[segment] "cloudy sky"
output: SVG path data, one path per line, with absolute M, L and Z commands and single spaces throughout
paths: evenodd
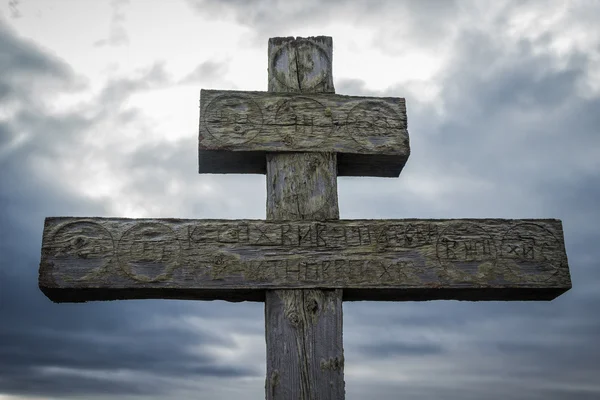
M 400 178 L 339 178 L 339 199 L 341 218 L 562 218 L 574 289 L 550 302 L 504 302 L 344 303 L 345 376 L 347 399 L 526 399 L 600 399 L 600 272 L 597 261 L 600 257 L 600 3 L 593 1 L 478 1 L 310 0 L 182 0 L 164 1 L 2 0 L 0 7 L 0 399 L 264 399 L 265 355 L 263 304 L 156 300 L 53 304 L 36 287 L 43 221 L 46 216 L 175 217 L 187 218 L 265 218 L 265 177 L 260 175 L 197 175 L 197 130 L 199 89 L 267 90 L 267 42 L 269 37 L 332 35 L 334 84 L 338 94 L 406 97 L 412 154 Z

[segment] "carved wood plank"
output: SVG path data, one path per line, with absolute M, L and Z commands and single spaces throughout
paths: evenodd
M 59 302 L 132 298 L 176 298 L 187 299 L 264 300 L 264 289 L 344 289 L 344 300 L 420 300 L 443 299 L 480 300 L 550 300 L 571 287 L 561 221 L 549 219 L 539 220 L 468 219 L 460 220 L 370 220 L 302 221 L 134 219 L 82 218 L 46 218 L 43 237 L 40 271 L 40 288 L 51 300 Z
M 342 290 L 280 290 L 265 292 L 265 315 L 267 359 L 266 400 L 302 399 L 343 400 L 345 396 L 345 386 L 343 377 Z M 267 220 L 340 219 L 337 197 L 337 153 L 312 153 L 268 153 L 267 158 Z M 273 38 L 269 40 L 268 50 L 269 64 L 269 92 L 295 92 L 293 82 L 298 82 L 297 91 L 305 93 L 334 92 L 332 74 L 332 39 L 328 37 L 312 38 Z M 296 143 L 304 132 L 301 130 L 293 133 Z
M 271 152 L 327 152 L 338 153 L 345 158 L 338 165 L 339 175 L 398 177 L 410 154 L 409 138 L 406 126 L 406 108 L 404 98 L 375 98 L 316 93 L 279 93 L 201 90 L 199 138 L 199 173 L 235 172 L 240 173 L 264 173 L 264 164 L 256 154 Z M 218 157 L 213 156 L 216 150 Z
M 409 150 L 409 142 L 406 124 L 405 98 L 344 96 L 335 94 L 305 93 L 301 94 L 212 90 L 202 89 L 200 99 L 200 148 L 209 150 L 258 151 L 332 152 L 356 154 L 381 154 L 405 156 Z

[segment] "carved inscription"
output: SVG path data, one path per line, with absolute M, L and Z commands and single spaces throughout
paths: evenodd
M 303 94 L 201 90 L 200 149 L 218 149 L 258 151 L 313 151 L 358 154 L 395 154 L 408 156 L 409 148 L 406 126 L 406 110 L 403 98 L 374 99 L 363 97 L 308 93 Z
M 187 227 L 187 244 L 190 248 L 197 244 L 244 244 L 256 246 L 321 247 L 335 249 L 360 246 L 371 246 L 381 248 L 413 248 L 436 244 L 438 226 L 434 224 L 423 223 L 373 224 L 364 223 L 350 224 L 338 224 L 334 222 L 285 222 L 279 223 L 273 222 L 249 221 L 240 223 L 205 223 L 200 225 Z
M 497 259 L 497 253 L 495 241 L 483 227 L 472 223 L 464 222 L 449 225 L 437 238 L 436 253 L 441 265 L 444 269 L 441 279 L 448 279 L 466 281 L 480 281 L 487 278 L 486 273 L 492 272 Z
M 347 116 L 346 125 L 346 131 L 359 145 L 366 149 L 375 151 L 380 150 L 395 144 L 394 136 L 401 134 L 402 129 L 406 127 L 406 121 L 400 118 L 397 112 L 384 102 L 373 100 L 361 102 L 352 108 Z
M 533 223 L 524 223 L 515 226 L 504 234 L 501 241 L 501 256 L 503 259 L 513 261 L 507 264 L 516 273 L 521 273 L 538 277 L 541 276 L 548 279 L 561 268 L 566 261 L 562 254 L 560 241 L 547 228 Z
M 172 272 L 178 266 L 181 255 L 180 243 L 176 235 L 168 225 L 159 223 L 142 223 L 136 225 L 124 232 L 118 243 L 118 253 L 119 264 L 123 272 L 136 281 L 146 282 L 163 281 L 170 278 Z
M 46 224 L 40 275 L 51 274 L 53 284 L 78 287 L 110 287 L 111 282 L 133 287 L 178 287 L 226 289 L 231 288 L 383 288 L 419 288 L 423 289 L 481 287 L 518 288 L 556 288 L 557 292 L 571 286 L 560 222 L 555 220 L 480 220 L 383 220 L 288 221 L 230 220 L 145 220 L 107 219 L 81 220 L 57 218 Z
M 439 225 L 435 224 L 411 223 L 404 224 L 403 242 L 405 247 L 417 247 L 436 243 L 439 231 Z
M 263 122 L 263 118 L 261 109 L 251 97 L 243 94 L 230 94 L 218 96 L 209 103 L 203 116 L 208 133 L 216 140 L 225 144 L 230 144 L 234 145 L 246 143 L 252 140 L 260 133 Z
M 315 99 L 307 97 L 294 97 L 289 99 L 282 101 L 277 110 L 275 117 L 275 122 L 279 127 L 279 133 L 286 144 L 295 147 L 312 147 L 318 145 L 331 136 L 333 128 L 333 124 L 331 112 L 327 112 L 327 107 Z
M 51 255 L 58 260 L 64 260 L 83 259 L 90 263 L 93 268 L 100 268 L 104 267 L 110 263 L 114 255 L 114 244 L 113 239 L 109 231 L 100 224 L 93 222 L 83 220 L 67 223 L 59 227 L 54 234 L 50 242 Z
M 471 262 L 496 261 L 496 250 L 494 242 L 484 228 L 471 223 L 462 223 L 460 224 L 454 224 L 445 229 L 439 237 L 437 243 L 437 254 L 441 263 Z
M 421 283 L 418 270 L 419 266 L 413 261 L 407 260 L 392 260 L 372 258 L 367 260 L 363 258 L 336 258 L 312 260 L 300 260 L 275 258 L 248 261 L 235 268 L 236 273 L 241 272 L 245 279 L 249 281 L 264 282 L 275 281 L 285 283 L 310 283 L 329 282 L 342 285 L 355 284 L 376 284 L 391 285 L 400 283 L 408 285 Z M 220 277 L 225 277 L 228 271 L 221 271 Z

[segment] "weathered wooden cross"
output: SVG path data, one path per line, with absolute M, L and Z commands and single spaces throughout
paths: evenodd
M 266 399 L 344 399 L 342 328 L 342 300 L 552 300 L 571 287 L 561 221 L 553 219 L 505 220 L 501 219 L 419 220 L 339 220 L 336 176 L 398 177 L 409 155 L 405 101 L 401 98 L 373 98 L 335 95 L 332 76 L 332 41 L 331 37 L 289 38 L 269 39 L 268 92 L 201 90 L 200 103 L 199 168 L 200 173 L 267 173 L 267 220 L 207 220 L 87 218 L 58 217 L 45 219 L 39 279 L 40 289 L 54 302 L 155 298 L 265 302 L 267 358 Z

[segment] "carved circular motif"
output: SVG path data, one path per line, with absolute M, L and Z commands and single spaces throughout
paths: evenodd
M 205 125 L 209 134 L 216 140 L 227 145 L 237 145 L 252 141 L 261 131 L 263 123 L 263 117 L 262 112 L 258 104 L 247 95 L 237 94 L 227 94 L 216 97 L 208 104 L 203 114 Z
M 144 222 L 135 225 L 124 233 L 118 243 L 117 252 L 120 268 L 132 279 L 142 282 L 154 282 L 168 279 L 173 271 L 178 266 L 181 255 L 181 246 L 173 230 L 168 225 L 152 222 Z
M 375 100 L 368 100 L 361 102 L 352 108 L 347 115 L 346 126 L 347 133 L 360 145 L 365 149 L 377 151 L 396 144 L 398 140 L 398 136 L 405 124 L 398 113 L 386 103 Z
M 564 258 L 561 244 L 554 234 L 544 227 L 534 223 L 521 223 L 507 230 L 503 236 L 501 242 L 500 257 L 504 260 L 515 262 L 506 264 L 517 275 L 542 276 L 544 280 L 551 278 L 563 264 Z
M 304 148 L 317 146 L 333 133 L 333 121 L 331 116 L 331 112 L 327 113 L 326 107 L 316 100 L 308 97 L 299 96 L 285 100 L 278 106 L 275 119 L 279 127 L 278 131 L 283 141 L 291 147 L 300 147 Z
M 305 39 L 289 42 L 276 51 L 272 59 L 270 68 L 273 72 L 273 77 L 285 88 L 292 91 L 310 91 L 321 84 L 328 79 L 329 66 L 331 63 L 326 51 L 314 43 Z M 290 80 L 290 75 L 295 78 Z
M 460 281 L 476 281 L 480 279 L 485 282 L 484 276 L 486 272 L 479 269 L 485 266 L 490 267 L 495 265 L 498 256 L 495 242 L 491 236 L 482 227 L 472 223 L 466 222 L 460 222 L 456 223 L 451 223 L 447 228 L 442 231 L 438 237 L 436 245 L 436 255 L 448 278 Z
M 111 261 L 114 254 L 114 242 L 110 232 L 101 225 L 97 223 L 83 220 L 66 223 L 58 228 L 52 237 L 51 244 L 53 253 L 52 256 L 56 259 L 63 259 L 74 258 L 85 259 L 86 261 L 95 263 L 97 267 L 104 267 Z

